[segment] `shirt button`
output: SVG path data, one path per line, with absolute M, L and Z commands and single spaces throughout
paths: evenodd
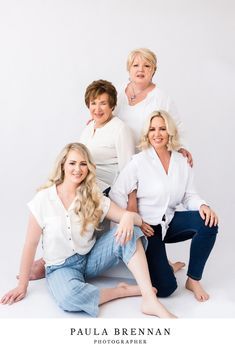
M 71 238 L 68 239 L 71 240 Z
M 67 228 L 70 229 L 70 227 Z

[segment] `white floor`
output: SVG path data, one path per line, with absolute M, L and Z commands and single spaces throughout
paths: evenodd
M 204 303 L 200 303 L 196 301 L 191 292 L 184 288 L 184 284 L 186 277 L 186 269 L 180 271 L 176 274 L 178 282 L 178 289 L 171 297 L 162 299 L 161 300 L 167 308 L 181 318 L 235 318 L 235 285 L 234 281 L 235 275 L 235 271 L 231 264 L 229 253 L 221 255 L 219 246 L 217 246 L 212 255 L 208 263 L 203 280 L 204 287 L 210 294 L 210 300 Z M 48 291 L 45 279 L 31 282 L 27 297 L 23 300 L 11 306 L 0 306 L 0 318 L 82 318 L 87 319 L 90 317 L 83 313 L 68 313 L 63 311 L 57 307 L 53 299 Z M 140 312 L 141 297 L 135 297 L 116 300 L 101 306 L 99 318 L 144 318 L 146 316 Z M 130 277 L 124 280 L 130 283 L 134 283 L 129 274 L 123 266 L 119 266 L 104 275 L 113 277 L 105 277 L 97 278 L 91 282 L 100 287 L 105 286 L 105 287 L 114 286 L 118 283 L 123 280 L 123 277 Z M 7 254 L 5 260 L 3 256 L 0 261 L 5 263 L 5 268 L 1 267 L 4 272 L 0 285 L 0 291 L 1 295 L 9 289 L 15 286 L 16 282 L 13 275 L 15 269 L 6 265 L 8 263 Z M 171 253 L 175 252 L 176 248 L 169 250 L 171 260 L 176 260 Z

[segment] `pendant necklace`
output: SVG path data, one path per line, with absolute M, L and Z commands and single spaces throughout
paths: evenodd
M 137 93 L 135 93 L 132 81 L 131 83 L 132 90 L 133 94 L 130 96 L 130 100 L 131 102 L 135 101 L 135 99 L 149 87 L 152 83 L 151 81 L 144 89 Z

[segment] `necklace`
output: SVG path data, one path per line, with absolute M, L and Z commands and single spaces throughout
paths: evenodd
M 134 87 L 133 86 L 133 82 L 131 82 L 131 86 L 133 94 L 131 95 L 130 96 L 130 100 L 131 102 L 135 101 L 138 96 L 142 93 L 149 88 L 152 83 L 153 82 L 148 82 L 150 83 L 146 86 L 148 87 L 146 87 L 138 92 L 139 93 L 135 93 Z

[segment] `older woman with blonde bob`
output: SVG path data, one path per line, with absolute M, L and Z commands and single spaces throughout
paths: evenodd
M 118 103 L 115 112 L 119 118 L 125 122 L 133 131 L 136 145 L 139 144 L 141 134 L 145 122 L 147 118 L 153 111 L 160 110 L 165 110 L 173 117 L 179 130 L 182 131 L 182 124 L 180 120 L 175 106 L 171 98 L 164 92 L 159 87 L 153 80 L 155 74 L 157 70 L 157 58 L 154 52 L 147 48 L 139 48 L 130 52 L 127 58 L 127 69 L 129 76 L 129 82 L 124 84 L 124 86 L 119 90 L 118 97 Z M 192 166 L 192 155 L 181 145 L 178 146 L 179 150 L 188 160 L 188 161 Z
M 175 122 L 166 111 L 161 110 L 152 112 L 146 122 L 140 145 L 142 151 L 136 155 L 132 159 L 120 174 L 110 193 L 110 198 L 121 207 L 126 208 L 128 196 L 133 190 L 137 190 L 137 199 L 138 211 L 143 220 L 141 229 L 148 238 L 148 247 L 146 252 L 150 274 L 153 286 L 157 289 L 157 296 L 166 297 L 173 293 L 177 287 L 176 279 L 172 268 L 167 259 L 165 244 L 179 242 L 191 239 L 190 255 L 187 275 L 186 288 L 192 291 L 198 301 L 205 301 L 210 297 L 200 284 L 204 267 L 216 240 L 218 219 L 216 215 L 203 199 L 196 193 L 193 181 L 193 170 L 188 164 L 186 159 L 177 151 L 180 144 L 178 132 Z M 176 207 L 182 203 L 187 211 L 176 211 Z
M 10 304 L 22 300 L 26 295 L 31 268 L 39 240 L 42 234 L 45 267 L 47 281 L 51 292 L 60 308 L 66 311 L 76 312 L 83 311 L 94 317 L 98 315 L 100 305 L 117 298 L 125 297 L 142 294 L 143 299 L 141 309 L 146 314 L 169 318 L 174 317 L 158 300 L 152 287 L 143 245 L 147 242 L 141 230 L 133 225 L 141 226 L 142 222 L 141 218 L 138 214 L 121 209 L 102 194 L 96 183 L 95 166 L 86 147 L 82 144 L 72 143 L 65 146 L 58 158 L 53 172 L 48 183 L 41 188 L 29 204 L 30 215 L 26 239 L 21 262 L 18 286 L 4 295 L 1 300 L 1 304 Z M 133 274 L 139 286 L 133 286 L 123 283 L 114 288 L 99 288 L 87 282 L 88 278 L 94 277 L 118 263 L 121 258 Z M 96 241 L 94 231 L 105 217 L 119 223 L 118 227 L 104 234 Z

